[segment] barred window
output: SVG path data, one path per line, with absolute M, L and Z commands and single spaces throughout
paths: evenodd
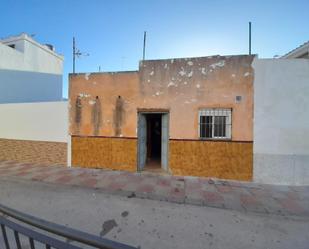
M 200 138 L 205 139 L 209 138 L 218 139 L 230 139 L 231 137 L 231 109 L 203 109 L 199 111 L 199 134 Z

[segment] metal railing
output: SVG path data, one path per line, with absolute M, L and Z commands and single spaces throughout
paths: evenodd
M 88 248 L 115 249 L 136 249 L 138 248 L 110 240 L 64 226 L 43 220 L 2 205 L 0 203 L 0 211 L 3 215 L 0 218 L 0 223 L 3 242 L 6 249 L 14 249 L 12 248 L 22 249 L 21 236 L 27 240 L 27 248 L 35 249 L 36 248 L 44 248 L 48 249 L 52 248 L 63 249 L 79 249 L 87 247 Z M 8 232 L 12 233 L 11 239 L 8 235 Z M 12 218 L 18 221 L 16 222 L 11 220 Z M 1 240 L 1 234 L 0 236 L 0 242 Z

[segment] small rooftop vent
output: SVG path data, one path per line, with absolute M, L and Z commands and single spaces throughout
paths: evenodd
M 54 46 L 50 44 L 45 44 L 45 46 L 49 49 L 54 52 L 55 50 Z

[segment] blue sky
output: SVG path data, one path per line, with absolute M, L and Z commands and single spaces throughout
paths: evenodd
M 76 36 L 77 48 L 91 55 L 77 60 L 76 72 L 93 72 L 98 70 L 100 65 L 102 71 L 138 70 L 138 62 L 142 56 L 143 31 L 147 30 L 147 40 L 146 59 L 202 56 L 218 54 L 223 55 L 248 53 L 248 22 L 252 21 L 252 52 L 258 54 L 260 58 L 282 55 L 303 43 L 309 39 L 309 0 L 258 0 L 254 1 L 246 0 L 242 1 L 232 0 L 213 1 L 203 0 L 57 0 L 1 0 L 0 9 L 0 37 L 5 37 L 23 32 L 34 34 L 37 42 L 54 44 L 57 52 L 64 55 L 64 97 L 67 97 L 67 76 L 72 70 L 72 37 Z

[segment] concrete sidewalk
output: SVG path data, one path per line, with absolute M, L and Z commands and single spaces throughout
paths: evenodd
M 67 168 L 60 166 L 46 166 L 35 164 L 18 163 L 10 161 L 0 161 L 0 177 L 11 178 L 15 178 L 32 181 L 40 181 L 50 183 L 99 189 L 99 190 L 109 194 L 117 194 L 131 198 L 135 197 L 196 205 L 201 205 L 241 211 L 285 215 L 309 216 L 309 186 L 283 186 L 267 185 L 244 182 L 213 180 L 215 179 L 195 177 L 183 177 L 145 173 L 132 173 L 121 171 L 110 171 L 98 169 L 75 168 Z

